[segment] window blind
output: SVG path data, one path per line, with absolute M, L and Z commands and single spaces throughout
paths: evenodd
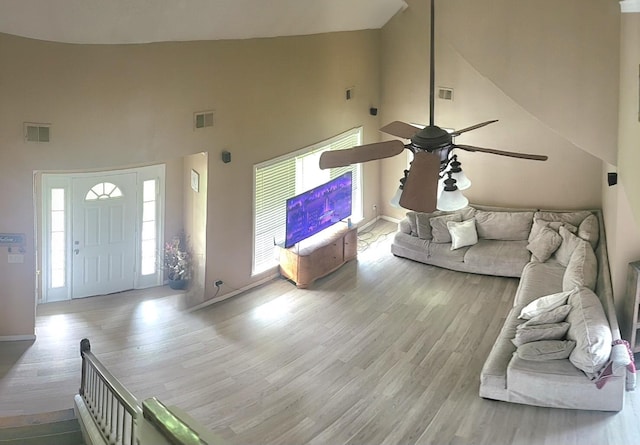
M 355 128 L 330 139 L 279 158 L 254 166 L 254 240 L 253 273 L 257 274 L 277 265 L 276 251 L 274 243 L 284 243 L 286 223 L 286 200 L 348 171 L 352 171 L 352 217 L 356 222 L 362 218 L 361 164 L 331 169 L 327 172 L 320 169 L 317 162 L 304 162 L 305 158 L 316 157 L 323 151 L 345 149 L 361 144 L 362 128 Z

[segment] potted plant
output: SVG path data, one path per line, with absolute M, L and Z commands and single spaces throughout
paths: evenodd
M 169 281 L 169 286 L 174 290 L 185 289 L 191 277 L 192 265 L 192 257 L 187 245 L 186 236 L 182 233 L 173 237 L 172 241 L 165 244 L 164 253 L 164 268 L 167 273 L 167 277 Z

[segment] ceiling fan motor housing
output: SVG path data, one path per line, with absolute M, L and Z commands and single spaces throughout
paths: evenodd
M 419 131 L 412 137 L 410 146 L 414 153 L 421 151 L 425 151 L 438 154 L 442 163 L 448 161 L 449 153 L 452 148 L 452 137 L 450 133 L 439 127 L 430 125 L 425 127 Z

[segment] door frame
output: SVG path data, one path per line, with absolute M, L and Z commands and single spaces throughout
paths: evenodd
M 158 260 L 161 254 L 164 243 L 165 174 L 166 164 L 148 166 L 128 169 L 88 172 L 68 172 L 64 173 L 48 172 L 41 172 L 41 194 L 39 215 L 42 221 L 40 234 L 42 242 L 42 247 L 38 254 L 42 260 L 41 269 L 41 303 L 57 301 L 70 300 L 73 296 L 72 256 L 73 244 L 71 237 L 73 230 L 72 223 L 73 207 L 73 178 L 100 177 L 119 174 L 136 173 L 136 226 L 134 239 L 135 247 L 135 260 L 134 289 L 139 289 L 163 285 L 163 270 Z M 65 274 L 65 281 L 64 286 L 53 288 L 51 284 L 51 239 L 50 235 L 51 223 L 51 189 L 64 189 Z M 156 180 L 156 242 L 157 260 L 154 274 L 142 275 L 140 266 L 142 261 L 141 241 L 143 200 L 142 195 L 143 183 L 148 180 Z

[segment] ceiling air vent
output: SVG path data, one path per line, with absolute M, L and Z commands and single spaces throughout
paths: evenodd
M 213 127 L 213 111 L 206 111 L 204 112 L 198 112 L 194 113 L 194 121 L 195 129 L 199 129 L 207 127 Z
M 438 97 L 439 99 L 448 100 L 453 100 L 453 89 L 451 88 L 443 87 L 439 87 L 438 90 Z
M 39 123 L 32 123 L 24 122 L 24 138 L 26 142 L 41 142 L 43 143 L 50 142 L 50 128 L 51 124 Z

